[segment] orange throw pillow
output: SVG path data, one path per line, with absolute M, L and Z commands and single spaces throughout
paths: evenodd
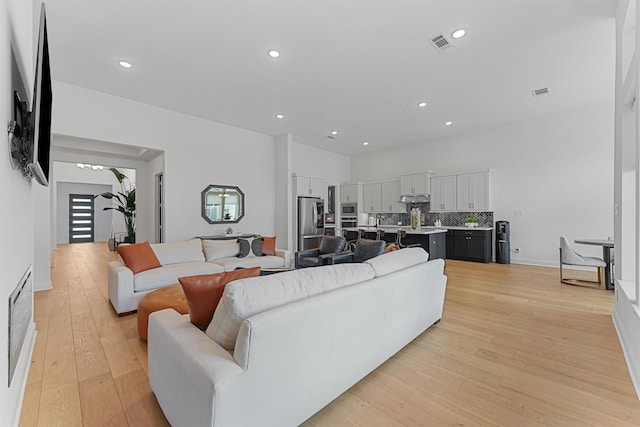
M 392 251 L 399 250 L 399 248 L 397 244 L 393 243 L 388 245 L 385 247 L 384 253 L 390 252 Z
M 255 267 L 253 268 L 245 268 L 227 272 L 212 274 L 183 277 L 178 279 L 183 289 L 187 302 L 191 322 L 201 330 L 205 331 L 211 321 L 216 308 L 222 296 L 226 284 L 232 281 L 244 278 L 260 276 L 261 267 Z
M 139 244 L 123 245 L 117 246 L 117 251 L 127 267 L 132 270 L 134 274 L 147 270 L 162 266 L 150 245 L 148 241 Z
M 275 244 L 276 238 L 275 236 L 273 237 L 262 237 L 262 254 L 265 255 L 269 255 L 274 256 L 276 255 L 275 250 Z

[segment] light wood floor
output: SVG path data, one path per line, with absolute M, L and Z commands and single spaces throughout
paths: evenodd
M 489 426 L 640 426 L 640 404 L 633 388 L 612 322 L 613 292 L 560 284 L 558 269 L 515 265 L 483 264 L 447 261 L 448 286 L 443 319 L 375 371 L 306 422 L 305 426 Z M 52 257 L 52 277 L 54 289 L 35 293 L 35 317 L 38 333 L 20 422 L 21 426 L 76 425 L 161 426 L 167 423 L 148 385 L 146 344 L 137 337 L 136 314 L 118 317 L 108 302 L 106 286 L 106 262 L 116 256 L 102 243 L 59 246 Z

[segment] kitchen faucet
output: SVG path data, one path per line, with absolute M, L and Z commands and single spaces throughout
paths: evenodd
M 380 213 L 377 213 L 376 216 L 376 227 L 380 225 L 382 219 L 386 219 L 387 218 Z

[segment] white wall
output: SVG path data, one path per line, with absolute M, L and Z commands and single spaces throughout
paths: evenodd
M 347 156 L 319 149 L 298 143 L 292 144 L 293 158 L 293 172 L 301 176 L 323 179 L 330 185 L 334 185 L 339 186 L 340 183 L 347 182 L 351 179 L 351 158 Z
M 240 223 L 231 225 L 235 231 L 275 235 L 275 205 L 274 138 L 269 136 L 170 111 L 60 82 L 54 82 L 56 105 L 52 122 L 53 133 L 164 150 L 165 210 L 165 237 L 169 242 L 198 236 L 223 233 L 227 225 L 209 225 L 200 215 L 201 191 L 210 184 L 231 185 L 239 186 L 245 194 L 245 216 Z M 153 239 L 153 187 L 147 189 L 150 201 L 144 207 L 146 213 L 138 212 L 138 227 L 146 217 L 146 223 L 139 232 L 147 233 L 145 239 Z M 153 174 L 137 169 L 139 186 L 151 184 Z
M 50 272 L 51 265 L 50 250 L 51 252 L 52 223 L 50 219 L 52 213 L 51 188 L 51 181 L 48 187 L 38 185 L 34 182 L 32 186 L 32 198 L 34 217 L 34 258 L 33 267 L 34 291 L 52 289 L 51 275 Z
M 0 214 L 0 220 L 4 242 L 11 242 L 0 247 L 0 259 L 2 259 L 2 279 L 0 283 L 0 417 L 6 425 L 17 425 L 24 386 L 26 382 L 30 357 L 35 331 L 33 321 L 10 388 L 8 386 L 8 323 L 7 302 L 10 294 L 28 268 L 33 263 L 34 251 L 34 224 L 32 192 L 32 183 L 24 178 L 20 171 L 11 169 L 7 146 L 6 125 L 13 117 L 13 88 L 17 81 L 23 80 L 27 93 L 31 93 L 34 67 L 33 58 L 33 29 L 32 2 L 20 0 L 1 0 L 0 5 L 0 121 L 3 127 L 2 140 L 3 147 L 0 151 L 0 192 L 5 202 Z
M 572 241 L 577 238 L 606 238 L 613 235 L 613 102 L 609 105 L 595 106 L 506 125 L 470 134 L 459 135 L 436 141 L 358 156 L 352 161 L 352 179 L 363 181 L 397 179 L 402 174 L 431 170 L 435 172 L 458 171 L 482 168 L 492 168 L 494 219 L 511 221 L 511 246 L 520 248 L 520 254 L 511 254 L 511 262 L 550 265 L 558 265 L 559 236 L 564 235 Z M 602 256 L 601 248 L 580 246 L 579 251 L 587 255 Z M 514 216 L 514 210 L 524 210 L 524 216 Z
M 294 246 L 294 225 L 293 216 L 295 213 L 292 194 L 293 188 L 292 176 L 293 170 L 293 142 L 291 134 L 283 134 L 275 137 L 275 171 L 276 193 L 276 247 L 282 249 L 287 249 L 291 250 Z

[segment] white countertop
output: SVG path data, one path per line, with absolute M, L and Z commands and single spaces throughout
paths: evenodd
M 481 226 L 476 227 L 456 226 L 444 226 L 440 228 L 445 228 L 451 230 L 482 230 L 486 231 L 495 229 L 493 228 L 495 227 L 479 227 Z M 426 227 L 421 227 L 424 228 L 436 228 L 432 226 L 428 226 Z
M 419 230 L 411 230 L 411 228 L 407 226 L 406 227 L 392 226 L 381 226 L 377 228 L 372 226 L 368 226 L 364 227 L 360 227 L 342 228 L 342 230 L 353 231 L 357 231 L 362 228 L 366 232 L 375 232 L 378 228 L 383 230 L 388 233 L 396 234 L 398 229 L 405 230 L 407 234 L 411 234 L 424 235 L 447 232 L 447 228 L 423 227 Z
M 351 231 L 358 231 L 359 229 L 363 229 L 367 232 L 375 232 L 378 228 L 390 233 L 396 233 L 398 229 L 405 230 L 409 234 L 430 234 L 440 232 L 445 232 L 449 230 L 479 230 L 488 231 L 493 230 L 493 227 L 477 227 L 455 226 L 443 226 L 438 228 L 434 226 L 421 226 L 420 230 L 411 230 L 411 226 L 404 226 L 382 225 L 377 228 L 373 226 L 363 226 L 347 228 L 342 228 Z

